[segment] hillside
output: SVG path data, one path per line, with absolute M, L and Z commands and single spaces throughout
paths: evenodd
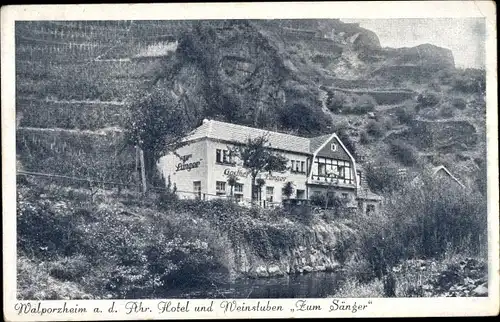
M 16 23 L 16 104 L 18 123 L 18 155 L 23 166 L 30 170 L 48 169 L 74 175 L 99 176 L 113 179 L 117 164 L 102 164 L 102 172 L 93 174 L 84 165 L 114 160 L 123 153 L 119 143 L 120 131 L 129 116 L 128 105 L 134 98 L 145 96 L 153 90 L 159 90 L 182 107 L 194 126 L 205 117 L 309 136 L 339 131 L 347 135 L 359 160 L 391 163 L 398 167 L 415 167 L 443 164 L 474 187 L 485 180 L 485 73 L 481 70 L 456 70 L 451 51 L 428 44 L 410 48 L 382 48 L 376 34 L 357 25 L 333 19 L 329 20 L 146 21 L 20 22 Z M 393 148 L 395 140 L 402 142 L 415 160 L 411 163 L 400 158 Z M 60 166 L 69 155 L 92 159 L 78 165 Z M 81 136 L 90 137 L 100 143 L 76 146 L 67 142 L 78 141 Z M 134 165 L 125 158 L 120 164 L 122 171 L 131 171 Z M 44 131 L 40 129 L 79 129 L 75 132 Z M 104 133 L 115 142 L 100 139 Z M 115 154 L 104 157 L 110 150 Z M 101 136 L 91 136 L 98 131 Z

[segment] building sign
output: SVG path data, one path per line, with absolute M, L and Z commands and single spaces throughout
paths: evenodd
M 230 176 L 231 175 L 242 178 L 247 178 L 251 175 L 251 171 L 242 169 L 234 170 L 227 168 L 224 171 L 224 175 Z M 268 181 L 272 181 L 285 182 L 287 178 L 288 177 L 282 176 L 278 176 L 271 174 L 267 173 L 260 176 L 263 179 Z
M 282 176 L 277 176 L 267 173 L 264 177 L 265 180 L 281 182 L 285 182 L 287 178 L 288 177 Z
M 198 161 L 192 162 L 186 162 L 189 161 L 191 159 L 192 155 L 193 154 L 189 154 L 187 155 L 179 156 L 182 162 L 178 163 L 176 167 L 176 172 L 185 170 L 189 172 L 192 169 L 197 168 L 200 166 L 202 158 Z
M 224 175 L 228 175 L 229 176 L 231 175 L 242 178 L 245 178 L 249 177 L 250 173 L 250 171 L 246 171 L 241 169 L 235 170 L 231 170 L 233 169 L 226 168 L 224 171 Z

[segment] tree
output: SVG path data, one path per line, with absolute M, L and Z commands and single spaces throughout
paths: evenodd
M 262 199 L 262 188 L 265 184 L 266 183 L 264 179 L 260 178 L 259 177 L 256 181 L 256 186 L 258 194 L 258 201 L 261 201 Z
M 181 100 L 174 97 L 163 89 L 155 87 L 148 95 L 140 97 L 134 99 L 130 106 L 125 133 L 126 143 L 138 147 L 142 152 L 144 156 L 141 160 L 143 170 L 143 182 L 145 187 L 150 182 L 153 177 L 156 164 L 159 159 L 170 151 L 174 151 L 184 145 L 182 138 L 186 136 L 193 122 L 182 107 Z
M 273 172 L 271 171 L 284 172 L 287 168 L 288 160 L 282 155 L 272 150 L 272 148 L 268 143 L 268 139 L 266 135 L 264 135 L 254 138 L 248 138 L 246 142 L 231 149 L 231 153 L 239 158 L 243 163 L 243 167 L 244 167 L 250 170 L 252 181 L 252 192 L 257 188 L 256 184 L 257 176 L 263 172 Z M 254 199 L 252 195 L 252 202 Z
M 289 181 L 284 185 L 283 189 L 283 193 L 286 198 L 289 199 L 294 192 L 294 190 L 293 183 Z
M 227 183 L 231 188 L 230 194 L 231 198 L 232 201 L 233 199 L 234 186 L 238 183 L 238 177 L 236 175 L 232 174 L 231 173 L 228 177 Z

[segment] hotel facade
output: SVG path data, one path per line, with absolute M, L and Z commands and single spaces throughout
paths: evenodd
M 235 146 L 244 144 L 249 138 L 253 139 L 262 136 L 266 136 L 269 147 L 288 159 L 287 171 L 281 172 L 261 172 L 257 178 L 264 179 L 264 184 L 260 189 L 259 204 L 268 207 L 280 205 L 285 198 L 300 201 L 310 200 L 312 196 L 324 194 L 345 199 L 348 206 L 364 212 L 371 212 L 380 206 L 381 197 L 370 192 L 363 179 L 363 174 L 353 157 L 335 133 L 312 138 L 307 138 L 212 120 L 204 120 L 202 125 L 195 129 L 184 139 L 185 145 L 176 151 L 161 158 L 158 163 L 158 167 L 164 178 L 169 178 L 171 184 L 176 186 L 178 197 L 193 199 L 233 198 L 237 202 L 243 204 L 252 204 L 252 198 L 252 179 L 249 169 L 243 168 L 243 162 L 232 156 L 230 152 Z M 288 198 L 283 190 L 288 181 L 293 185 L 293 194 Z M 231 187 L 228 181 L 229 176 L 237 177 L 237 183 Z

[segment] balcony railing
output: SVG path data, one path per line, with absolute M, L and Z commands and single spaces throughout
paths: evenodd
M 313 184 L 327 185 L 340 186 L 344 186 L 351 187 L 355 185 L 355 183 L 354 179 L 342 178 L 326 177 L 324 176 L 312 175 L 311 179 L 308 180 L 308 183 Z

